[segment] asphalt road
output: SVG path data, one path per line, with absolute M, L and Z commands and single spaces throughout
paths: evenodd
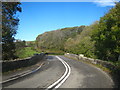
M 5 84 L 5 85 L 2 86 L 5 88 L 47 88 L 55 82 L 59 80 L 65 73 L 66 72 L 64 79 L 62 79 L 59 83 L 61 82 L 62 84 L 59 85 L 59 88 L 111 88 L 115 85 L 114 84 L 112 80 L 106 73 L 99 69 L 93 66 L 75 60 L 69 59 L 63 56 L 59 56 L 59 58 L 56 57 L 57 56 L 48 56 L 46 62 L 45 60 L 45 64 L 40 68 L 40 70 L 32 74 L 19 79 Z M 63 60 L 63 62 L 62 63 L 59 59 Z M 69 70 L 68 71 L 68 72 L 65 71 Z

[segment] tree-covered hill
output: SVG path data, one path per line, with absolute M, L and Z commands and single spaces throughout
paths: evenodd
M 57 30 L 52 31 L 43 33 L 44 34 L 38 35 L 38 37 L 36 39 L 37 48 L 41 49 L 42 50 L 50 49 L 51 50 L 60 50 L 64 51 L 64 46 L 65 42 L 69 39 L 67 38 L 73 38 L 77 35 L 81 33 L 85 27 L 86 26 L 82 26 L 78 27 L 74 27 L 64 28 Z
M 104 16 L 100 18 L 100 20 L 95 22 L 92 24 L 88 26 L 84 26 L 65 28 L 53 31 L 47 32 L 38 36 L 36 39 L 36 44 L 38 49 L 43 50 L 53 50 L 57 51 L 60 50 L 66 52 L 78 54 L 83 54 L 88 57 L 101 59 L 104 60 L 110 61 L 114 62 L 119 61 L 118 58 L 119 56 L 120 58 L 120 2 L 117 2 L 115 6 L 108 11 Z
M 94 56 L 95 49 L 95 45 L 94 47 L 95 42 L 91 40 L 91 37 L 94 31 L 96 31 L 93 29 L 97 27 L 95 26 L 97 26 L 99 22 L 97 21 L 95 22 L 89 26 L 86 26 L 83 31 L 79 34 L 77 35 L 73 38 L 70 37 L 66 42 L 64 47 L 66 51 L 71 53 L 78 54 L 83 54 L 88 57 L 96 58 L 95 54 Z

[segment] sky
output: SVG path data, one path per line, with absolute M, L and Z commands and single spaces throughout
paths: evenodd
M 100 19 L 100 17 L 104 16 L 104 14 L 108 12 L 108 10 L 114 6 L 114 3 L 112 2 L 99 2 L 102 0 L 97 1 L 97 0 L 94 2 L 22 2 L 21 6 L 22 8 L 22 12 L 17 14 L 17 17 L 18 15 L 20 20 L 16 36 L 14 37 L 17 39 L 28 41 L 32 41 L 35 40 L 38 35 L 43 33 L 47 31 L 50 31 L 58 29 L 67 27 L 71 27 L 83 25 L 89 25 L 95 22 L 95 21 Z

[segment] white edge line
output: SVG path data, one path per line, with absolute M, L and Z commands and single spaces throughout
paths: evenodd
M 0 84 L 11 81 L 12 80 L 13 80 L 17 79 L 26 75 L 28 75 L 40 69 L 43 64 L 43 62 L 38 68 L 32 71 L 19 76 L 20 77 L 17 77 L 3 81 L 4 82 L 0 82 Z

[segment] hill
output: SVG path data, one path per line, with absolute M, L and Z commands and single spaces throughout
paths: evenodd
M 81 26 L 77 27 L 74 27 L 64 28 L 52 31 L 46 32 L 37 36 L 36 41 L 37 48 L 44 51 L 45 49 L 45 51 L 48 50 L 55 50 L 56 52 L 56 50 L 60 51 L 58 50 L 62 51 L 66 51 L 65 50 L 64 46 L 66 41 L 70 38 L 74 38 L 75 37 L 82 32 L 85 27 L 86 26 Z

